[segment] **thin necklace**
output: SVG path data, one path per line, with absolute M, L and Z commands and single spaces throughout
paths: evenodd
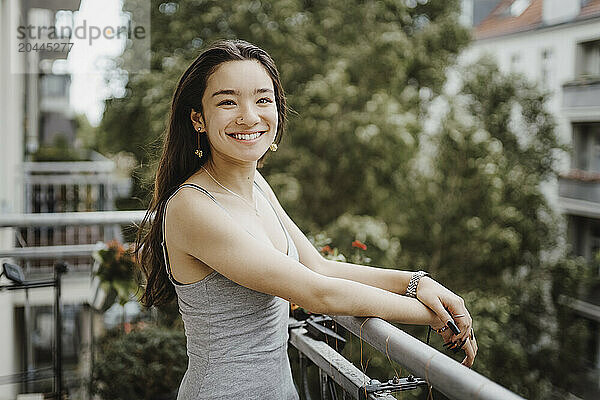
M 256 197 L 255 201 L 256 205 L 253 205 L 241 196 L 229 189 L 223 185 L 210 174 L 203 166 L 200 167 L 215 181 L 218 185 L 232 194 L 238 197 L 248 205 L 252 208 L 253 208 L 257 216 L 259 216 L 258 207 L 257 209 L 258 202 Z

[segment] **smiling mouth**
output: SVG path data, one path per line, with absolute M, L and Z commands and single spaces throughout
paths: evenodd
M 268 131 L 258 131 L 260 132 L 250 133 L 249 134 L 243 133 L 238 133 L 226 134 L 229 136 L 236 139 L 236 140 L 247 141 L 251 141 L 256 139 L 263 135 L 263 134 L 267 132 Z

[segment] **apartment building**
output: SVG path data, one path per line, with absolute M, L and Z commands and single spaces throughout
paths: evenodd
M 550 182 L 543 188 L 550 203 L 565 216 L 567 241 L 573 253 L 592 261 L 600 250 L 600 0 L 463 0 L 464 21 L 473 27 L 475 42 L 462 54 L 465 61 L 473 61 L 484 54 L 493 55 L 502 71 L 520 73 L 552 93 L 548 106 L 557 121 L 557 134 L 563 143 L 569 143 L 572 147 L 572 152 L 561 160 L 561 173 L 557 182 Z M 596 293 L 588 298 L 578 300 L 575 306 L 576 311 L 592 321 L 596 328 L 597 342 L 591 351 L 595 352 L 595 370 L 591 374 L 600 382 L 600 293 Z
M 112 210 L 112 174 L 114 163 L 95 153 L 88 161 L 73 163 L 37 162 L 31 157 L 43 144 L 52 144 L 58 139 L 73 144 L 76 128 L 70 107 L 69 88 L 71 77 L 64 68 L 68 52 L 64 49 L 20 51 L 17 46 L 17 26 L 49 26 L 66 25 L 80 7 L 80 0 L 0 0 L 0 143 L 0 216 L 28 213 L 54 213 L 72 211 Z M 23 290 L 0 290 L 0 400 L 14 400 L 28 393 L 49 393 L 54 391 L 52 373 L 55 348 L 53 303 L 55 297 L 51 287 Z M 75 267 L 63 277 L 61 305 L 62 313 L 63 381 L 72 396 L 87 399 L 87 391 L 77 394 L 76 389 L 87 384 L 81 378 L 89 375 L 89 371 L 80 371 L 91 337 L 90 325 L 97 316 L 90 309 L 91 286 L 91 253 L 83 260 L 68 260 Z M 25 272 L 26 280 L 52 277 L 52 265 L 57 259 L 3 258 L 3 254 L 34 247 L 92 243 L 106 238 L 107 232 L 100 227 L 33 227 L 20 229 L 0 228 L 0 263 L 7 261 L 20 265 Z M 0 285 L 11 284 L 5 277 L 1 277 Z M 66 36 L 59 39 L 67 44 L 70 38 Z

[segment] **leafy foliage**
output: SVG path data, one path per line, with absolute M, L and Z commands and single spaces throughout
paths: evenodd
M 170 330 L 149 325 L 141 329 L 135 329 L 129 333 L 124 335 L 117 331 L 110 332 L 99 341 L 95 356 L 93 375 L 93 392 L 104 399 L 125 400 L 147 400 L 158 399 L 176 392 L 187 366 L 187 357 L 185 347 L 185 334 L 180 330 Z
M 112 241 L 107 244 L 107 248 L 96 251 L 93 256 L 95 260 L 99 263 L 99 267 L 96 273 L 100 280 L 103 288 L 111 298 L 111 292 L 115 292 L 118 303 L 122 306 L 132 299 L 132 295 L 136 292 L 138 287 L 136 273 L 139 269 L 136 265 L 133 254 L 116 241 Z

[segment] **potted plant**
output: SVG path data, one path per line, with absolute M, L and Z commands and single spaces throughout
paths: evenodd
M 105 291 L 107 298 L 119 303 L 123 309 L 122 318 L 122 329 L 125 329 L 125 311 L 124 307 L 126 303 L 135 298 L 139 287 L 136 272 L 140 270 L 136 266 L 136 261 L 134 255 L 127 248 L 117 241 L 113 240 L 107 244 L 106 248 L 101 249 L 94 252 L 93 256 L 97 263 L 94 274 L 100 279 L 100 287 Z

